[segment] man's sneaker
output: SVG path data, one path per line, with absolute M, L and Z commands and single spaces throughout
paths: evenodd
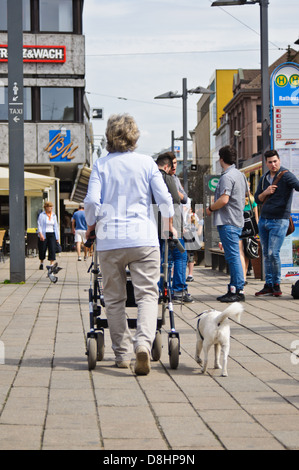
M 224 301 L 221 299 L 224 299 L 230 296 L 231 294 L 231 293 L 229 290 L 227 293 L 223 295 L 216 298 L 217 301 Z
M 268 296 L 273 295 L 273 287 L 267 284 L 265 284 L 263 288 L 263 289 L 258 292 L 255 293 L 255 296 Z M 281 295 L 280 293 L 279 295 Z
M 240 291 L 235 293 L 230 292 L 226 295 L 221 297 L 220 300 L 220 302 L 225 303 L 240 302 L 244 302 L 245 300 L 245 296 L 243 292 L 244 291 Z
M 151 369 L 150 360 L 150 355 L 148 349 L 144 346 L 138 346 L 136 350 L 136 354 L 135 373 L 138 375 L 148 375 Z
M 194 277 L 189 275 L 186 279 L 186 282 L 193 282 L 194 281 Z
M 282 295 L 281 288 L 280 290 L 280 285 L 278 284 L 274 284 L 273 289 L 273 293 L 272 295 L 276 297 L 278 297 Z
M 190 295 L 192 294 L 186 293 L 183 296 L 183 302 L 186 303 L 193 303 L 194 301 L 193 297 Z
M 78 261 L 81 261 L 83 259 L 80 257 L 78 257 Z
M 187 303 L 193 303 L 194 301 L 194 300 L 191 295 L 187 292 L 183 293 L 183 296 L 181 292 L 177 292 L 172 295 L 172 299 L 173 301 L 177 301 Z

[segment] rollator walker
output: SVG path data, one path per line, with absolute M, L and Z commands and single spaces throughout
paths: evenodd
M 94 248 L 93 255 L 93 259 L 88 270 L 90 274 L 89 301 L 89 309 L 90 329 L 87 335 L 87 348 L 86 353 L 88 360 L 88 369 L 91 370 L 95 369 L 97 362 L 104 360 L 105 346 L 104 330 L 108 328 L 108 320 L 102 315 L 105 304 L 102 279 L 98 258 L 98 254 Z M 164 241 L 165 250 L 164 254 L 163 271 L 160 276 L 163 280 L 162 305 L 162 317 L 157 319 L 157 326 L 155 339 L 153 343 L 151 353 L 153 361 L 159 361 L 162 353 L 162 327 L 166 322 L 166 311 L 169 310 L 170 330 L 168 333 L 168 344 L 169 364 L 172 369 L 176 369 L 179 363 L 180 347 L 180 342 L 179 333 L 175 330 L 174 314 L 171 296 L 168 259 L 169 247 L 177 246 L 184 253 L 184 249 L 178 240 L 174 239 L 168 239 Z M 133 286 L 129 270 L 127 270 L 127 295 L 126 308 L 137 307 L 135 300 Z M 128 317 L 127 320 L 129 329 L 136 329 L 137 325 L 137 319 Z M 90 247 L 94 240 L 88 240 L 85 245 Z

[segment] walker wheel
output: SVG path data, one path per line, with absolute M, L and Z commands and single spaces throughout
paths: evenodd
M 97 335 L 97 361 L 102 361 L 104 357 L 105 346 L 104 341 L 104 331 L 100 331 Z
M 171 369 L 177 369 L 179 362 L 179 339 L 176 337 L 171 337 L 173 338 L 169 338 L 169 361 Z
M 88 365 L 88 369 L 91 370 L 95 369 L 97 360 L 97 343 L 96 339 L 91 337 L 92 338 L 88 338 L 87 343 L 87 347 Z
M 160 359 L 162 351 L 162 336 L 161 331 L 157 330 L 156 333 L 155 339 L 153 343 L 152 350 L 152 357 L 153 361 L 157 361 Z

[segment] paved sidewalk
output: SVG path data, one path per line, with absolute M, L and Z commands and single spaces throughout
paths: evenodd
M 37 258 L 26 258 L 26 283 L 22 285 L 3 284 L 4 279 L 9 279 L 9 261 L 0 265 L 0 449 L 65 450 L 179 450 L 183 451 L 236 449 L 265 450 L 299 449 L 299 359 L 293 352 L 299 349 L 299 301 L 291 298 L 291 283 L 282 284 L 284 295 L 280 298 L 255 298 L 254 292 L 260 289 L 263 283 L 250 277 L 246 292 L 245 312 L 240 325 L 231 321 L 231 345 L 227 378 L 221 377 L 221 371 L 213 369 L 213 358 L 211 354 L 207 375 L 201 375 L 199 365 L 194 361 L 196 314 L 210 308 L 224 309 L 223 305 L 215 300 L 216 296 L 225 293 L 228 278 L 207 268 L 195 267 L 195 280 L 188 289 L 196 301 L 189 305 L 176 305 L 176 327 L 180 334 L 181 344 L 180 364 L 177 370 L 170 370 L 167 347 L 168 318 L 163 333 L 163 348 L 161 361 L 152 363 L 152 370 L 149 376 L 137 378 L 132 370 L 115 369 L 108 330 L 105 330 L 105 357 L 92 372 L 88 372 L 85 351 L 86 334 L 89 328 L 88 299 L 89 277 L 87 270 L 90 262 L 78 262 L 75 253 L 63 253 L 58 261 L 62 269 L 57 285 L 51 284 L 43 271 L 39 271 Z

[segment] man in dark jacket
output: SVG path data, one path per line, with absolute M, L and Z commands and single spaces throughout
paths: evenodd
M 268 295 L 272 295 L 277 297 L 282 295 L 280 286 L 281 272 L 280 250 L 285 238 L 289 224 L 289 219 L 291 212 L 293 190 L 299 191 L 299 181 L 292 172 L 281 166 L 280 158 L 276 150 L 271 150 L 265 153 L 266 164 L 269 170 L 260 180 L 255 196 L 256 204 L 262 204 L 261 215 L 259 219 L 259 233 L 263 251 L 265 275 L 265 284 L 263 289 L 255 294 L 257 296 Z M 274 184 L 277 176 L 284 171 L 278 184 Z

